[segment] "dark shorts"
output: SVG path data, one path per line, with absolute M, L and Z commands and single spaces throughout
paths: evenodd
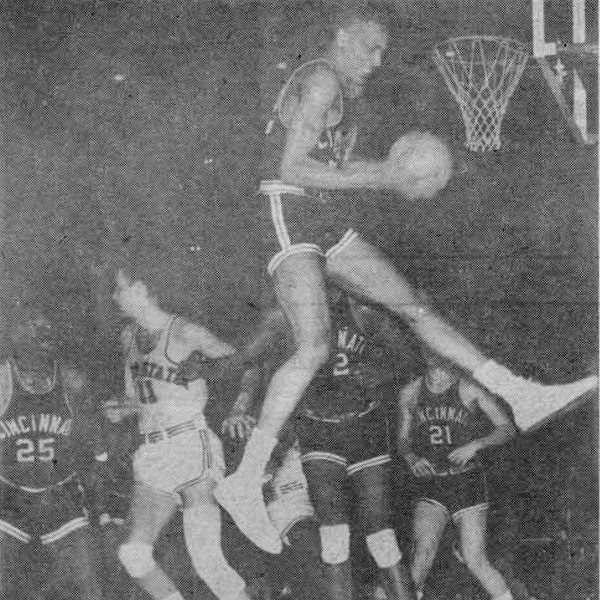
M 329 258 L 340 251 L 357 236 L 353 228 L 354 216 L 354 205 L 351 196 L 315 190 L 306 191 L 301 188 L 284 184 L 278 181 L 262 181 L 258 191 L 264 200 L 262 243 L 269 258 L 268 270 L 271 275 L 280 263 L 288 256 L 299 253 L 313 253 Z
M 383 407 L 379 406 L 363 416 L 351 418 L 345 421 L 332 423 L 323 421 L 306 416 L 299 417 L 297 429 L 300 445 L 302 462 L 321 460 L 333 462 L 345 468 L 349 476 L 366 468 L 391 462 L 388 434 L 387 416 Z
M 477 470 L 458 474 L 428 478 L 415 478 L 415 497 L 417 502 L 428 502 L 443 508 L 451 515 L 453 519 L 457 519 L 464 510 L 487 509 L 488 503 L 487 483 L 484 470 Z
M 34 538 L 38 538 L 42 544 L 49 544 L 62 538 L 76 530 L 89 525 L 87 511 L 84 506 L 82 490 L 77 479 L 73 479 L 68 482 L 53 487 L 41 492 L 30 492 L 0 482 L 0 531 L 17 539 L 24 543 L 29 543 Z

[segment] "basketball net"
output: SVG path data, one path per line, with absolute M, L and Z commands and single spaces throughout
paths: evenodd
M 434 47 L 433 58 L 447 85 L 459 105 L 465 125 L 466 139 L 465 146 L 473 151 L 482 152 L 499 149 L 501 145 L 500 133 L 502 121 L 510 98 L 514 92 L 526 65 L 529 55 L 524 45 L 512 39 L 489 36 L 465 36 L 450 39 Z

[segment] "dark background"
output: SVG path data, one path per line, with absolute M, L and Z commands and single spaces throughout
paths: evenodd
M 117 339 L 121 322 L 110 297 L 115 270 L 121 266 L 150 283 L 165 306 L 205 323 L 228 340 L 236 340 L 252 321 L 269 285 L 255 227 L 260 200 L 254 193 L 261 142 L 274 94 L 297 65 L 314 55 L 320 38 L 314 24 L 323 10 L 323 4 L 290 2 L 224 4 L 204 2 L 0 0 L 0 225 L 1 243 L 0 330 L 6 329 L 14 303 L 27 296 L 42 299 L 57 322 L 63 354 L 103 382 L 120 378 Z M 537 65 L 530 61 L 504 118 L 502 149 L 481 156 L 465 151 L 462 116 L 431 61 L 431 46 L 451 36 L 473 33 L 511 36 L 526 43 L 531 41 L 531 6 L 526 0 L 475 2 L 464 0 L 417 0 L 388 5 L 393 11 L 391 44 L 383 66 L 368 85 L 369 113 L 361 131 L 360 152 L 380 157 L 400 134 L 417 127 L 430 129 L 448 141 L 457 159 L 458 171 L 446 190 L 432 201 L 409 204 L 391 194 L 364 195 L 363 229 L 465 334 L 516 371 L 546 381 L 570 380 L 595 370 L 597 361 L 598 183 L 597 146 L 579 146 L 573 141 Z M 597 554 L 597 401 L 592 401 L 538 434 L 524 438 L 517 449 L 518 467 L 501 470 L 503 489 L 514 489 L 522 531 L 587 540 L 585 576 L 595 581 Z M 560 0 L 547 1 L 549 39 L 570 37 L 570 15 Z M 597 63 L 579 64 L 594 108 L 597 104 Z M 588 38 L 597 42 L 597 4 L 588 1 Z M 589 114 L 597 130 L 596 110 Z

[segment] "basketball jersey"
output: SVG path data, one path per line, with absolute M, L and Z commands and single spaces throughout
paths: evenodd
M 205 379 L 200 379 L 186 383 L 175 383 L 175 377 L 180 363 L 171 359 L 168 354 L 171 331 L 176 317 L 172 317 L 168 324 L 162 331 L 153 349 L 144 355 L 138 348 L 136 340 L 138 327 L 133 328 L 131 344 L 125 360 L 126 378 L 126 386 L 129 392 L 141 406 L 138 420 L 140 433 L 144 434 L 160 430 L 195 419 L 203 419 L 203 412 L 208 396 L 208 389 Z
M 331 331 L 330 354 L 326 363 L 319 371 L 306 390 L 303 403 L 304 411 L 310 417 L 320 419 L 336 419 L 364 413 L 381 404 L 386 393 L 394 383 L 395 363 L 393 354 L 385 348 L 374 343 L 371 337 L 366 334 L 354 318 L 347 295 L 342 294 L 341 299 L 331 305 Z
M 14 365 L 7 361 L 4 366 L 2 394 L 6 399 L 3 403 L 4 408 L 0 416 L 0 481 L 29 490 L 39 491 L 62 482 L 74 475 L 74 459 L 76 455 L 72 445 L 73 415 L 62 386 L 58 365 L 55 364 L 53 380 L 50 390 L 43 392 L 35 392 L 28 388 Z
M 332 66 L 323 59 L 317 59 L 303 64 L 295 70 L 281 90 L 274 108 L 271 120 L 267 126 L 265 143 L 263 148 L 261 180 L 279 180 L 279 169 L 285 144 L 286 130 L 301 99 L 303 78 L 317 66 L 324 67 L 335 73 Z M 340 168 L 348 161 L 356 142 L 358 113 L 360 102 L 359 98 L 350 99 L 345 97 L 340 92 L 334 101 L 326 119 L 326 127 L 316 145 L 308 155 L 314 160 Z
M 447 457 L 455 449 L 473 440 L 476 436 L 477 421 L 475 412 L 466 407 L 460 397 L 459 390 L 460 380 L 455 383 L 442 393 L 436 394 L 430 391 L 423 378 L 415 411 L 415 425 L 414 450 L 417 455 L 427 458 L 438 474 L 443 475 L 458 473 L 482 467 L 477 459 L 470 461 L 463 467 L 459 467 L 450 462 Z

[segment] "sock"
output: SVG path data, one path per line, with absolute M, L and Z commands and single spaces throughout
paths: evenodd
M 507 591 L 500 595 L 495 597 L 493 600 L 513 600 L 513 597 L 510 591 L 508 589 Z
M 178 592 L 173 592 L 163 599 L 164 600 L 184 600 L 183 596 Z
M 514 380 L 518 378 L 507 368 L 499 364 L 493 360 L 489 360 L 473 372 L 473 378 L 477 381 L 482 384 L 490 391 L 502 396 L 502 391 L 510 387 L 514 387 Z
M 247 442 L 242 460 L 236 472 L 247 477 L 251 480 L 260 479 L 273 450 L 278 442 L 278 438 L 256 427 L 253 431 L 250 438 Z

